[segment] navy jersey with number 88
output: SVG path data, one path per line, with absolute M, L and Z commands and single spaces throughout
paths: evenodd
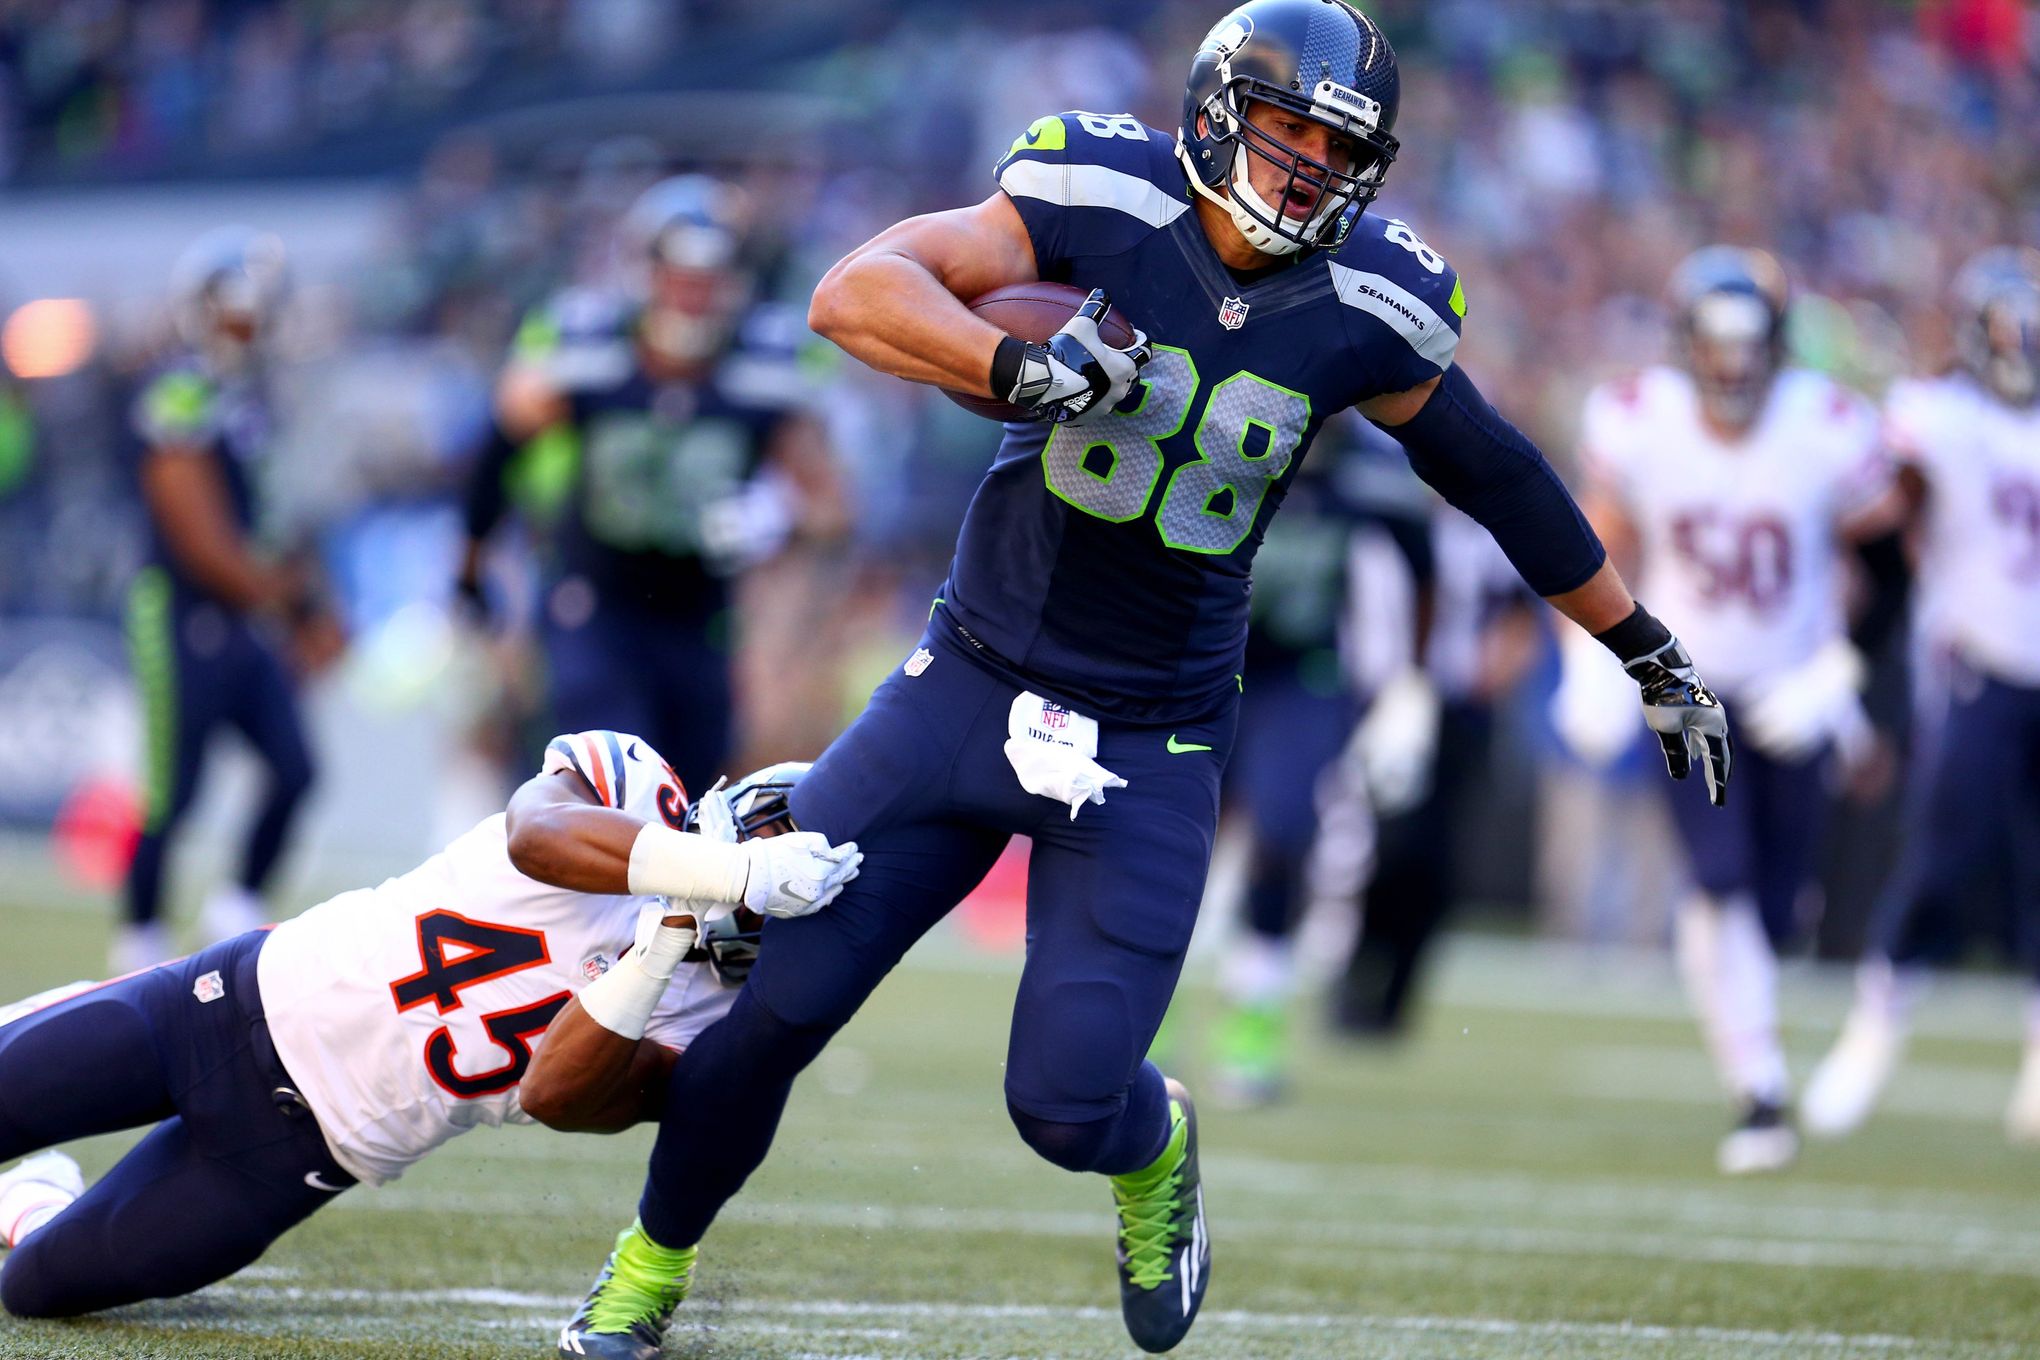
M 1403 222 L 1364 214 L 1342 248 L 1239 279 L 1222 264 L 1197 221 L 1172 138 L 1127 116 L 1073 113 L 1039 119 L 1016 141 L 996 172 L 1031 236 L 1040 278 L 1105 290 L 1128 320 L 1149 334 L 1155 353 L 1136 388 L 1115 412 L 1083 426 L 1012 423 L 968 511 L 939 611 L 997 665 L 1094 711 L 1132 720 L 1166 722 L 1208 709 L 1239 671 L 1246 636 L 1250 562 L 1312 439 L 1331 414 L 1373 396 L 1414 388 L 1451 365 L 1465 303 L 1456 273 Z

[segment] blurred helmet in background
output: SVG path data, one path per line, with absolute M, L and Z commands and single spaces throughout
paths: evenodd
M 187 342 L 228 357 L 247 351 L 257 343 L 280 307 L 288 287 L 285 252 L 279 237 L 242 226 L 225 226 L 208 231 L 187 247 L 174 264 L 171 277 L 172 302 L 178 327 Z
M 681 364 L 694 364 L 713 357 L 726 345 L 751 294 L 753 281 L 745 258 L 746 208 L 742 192 L 707 175 L 683 175 L 659 181 L 644 192 L 625 214 L 621 227 L 625 250 L 646 269 L 646 303 L 640 326 L 641 337 L 655 352 Z
M 1342 0 L 1253 0 L 1220 19 L 1195 54 L 1188 78 L 1176 150 L 1195 192 L 1226 209 L 1238 230 L 1257 251 L 1276 256 L 1343 245 L 1361 211 L 1375 197 L 1400 144 L 1392 133 L 1399 106 L 1399 75 L 1395 53 L 1377 25 Z M 1251 101 L 1266 102 L 1312 120 L 1354 140 L 1360 150 L 1352 165 L 1334 166 L 1304 157 L 1246 120 Z M 1251 187 L 1250 174 L 1255 156 L 1270 161 L 1289 175 L 1288 188 L 1318 191 L 1315 206 L 1301 219 L 1284 212 L 1288 189 L 1270 205 Z
M 2000 246 L 1980 253 L 1961 267 L 1954 284 L 1956 341 L 1962 364 L 2002 401 L 2019 406 L 2031 404 L 2040 396 L 2040 249 Z
M 1710 421 L 1731 431 L 1745 431 L 1755 422 L 1784 359 L 1788 285 L 1784 268 L 1767 251 L 1715 244 L 1693 253 L 1674 270 L 1668 290 L 1679 358 L 1694 378 L 1704 412 Z

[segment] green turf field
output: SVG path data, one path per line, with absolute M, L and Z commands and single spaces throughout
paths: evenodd
M 1399 1053 L 1367 1055 L 1316 1042 L 1295 1103 L 1269 1114 L 1207 1114 L 1203 1149 L 1216 1258 L 1207 1311 L 1178 1355 L 1200 1357 L 2005 1357 L 2040 1353 L 2040 1156 L 2007 1149 L 1996 1123 L 2015 1060 L 2016 992 L 2000 982 L 1944 987 L 1888 1113 L 1852 1144 L 1814 1148 L 1790 1177 L 1725 1185 L 1710 1170 L 1723 1115 L 1665 969 L 1591 968 L 1578 956 L 1514 943 L 1460 941 L 1421 1036 Z M 798 1091 L 774 1158 L 719 1226 L 667 1354 L 682 1357 L 1132 1357 L 1118 1323 L 1103 1186 L 1038 1164 L 1009 1132 L 999 1092 L 1010 970 L 931 943 L 932 958 L 892 980 Z M 604 1139 L 515 1129 L 464 1138 L 388 1190 L 351 1192 L 243 1275 L 193 1298 L 60 1327 L 0 1320 L 0 1355 L 11 1357 L 540 1356 L 634 1206 L 647 1133 Z M 0 907 L 0 998 L 93 972 L 102 947 L 98 918 L 78 911 Z M 1816 1057 L 1845 996 L 1834 978 L 1792 980 L 1798 1070 Z M 81 1148 L 88 1174 L 104 1168 L 124 1143 L 106 1138 Z

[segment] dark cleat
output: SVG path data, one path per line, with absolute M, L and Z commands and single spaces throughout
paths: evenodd
M 697 1248 L 676 1250 L 660 1247 L 646 1235 L 640 1223 L 635 1223 L 617 1238 L 617 1244 L 586 1298 L 559 1335 L 558 1354 L 563 1360 L 661 1360 L 663 1335 L 677 1305 L 688 1295 Z
M 1130 1336 L 1142 1349 L 1155 1354 L 1173 1349 L 1189 1331 L 1206 1293 L 1210 1270 L 1210 1251 L 1198 1165 L 1195 1109 L 1184 1087 L 1173 1079 L 1166 1079 L 1173 1123 L 1169 1143 L 1156 1163 L 1140 1171 L 1111 1178 L 1118 1211 L 1117 1254 L 1123 1318 Z

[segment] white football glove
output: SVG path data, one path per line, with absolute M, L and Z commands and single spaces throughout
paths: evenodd
M 1356 762 L 1376 813 L 1387 817 L 1414 807 L 1429 793 L 1439 733 L 1440 701 L 1436 688 L 1422 671 L 1412 668 L 1402 671 L 1380 689 L 1351 738 L 1347 755 Z
M 1004 398 L 1027 411 L 1032 419 L 1081 425 L 1104 417 L 1124 399 L 1151 355 L 1146 336 L 1136 329 L 1134 343 L 1122 351 L 1107 345 L 1097 327 L 1112 307 L 1105 290 L 1095 288 L 1074 316 L 1044 344 L 1026 344 L 1015 386 Z
M 808 915 L 829 904 L 858 873 L 863 857 L 854 841 L 832 846 L 825 836 L 814 832 L 794 832 L 744 841 L 741 846 L 751 864 L 742 904 L 761 915 L 788 918 Z
M 1845 640 L 1838 638 L 1827 643 L 1803 663 L 1767 681 L 1753 686 L 1741 706 L 1740 718 L 1754 744 L 1767 754 L 1786 761 L 1804 760 L 1832 741 L 1846 756 L 1861 751 L 1869 736 L 1869 724 L 1858 697 L 1868 674 L 1862 656 Z

